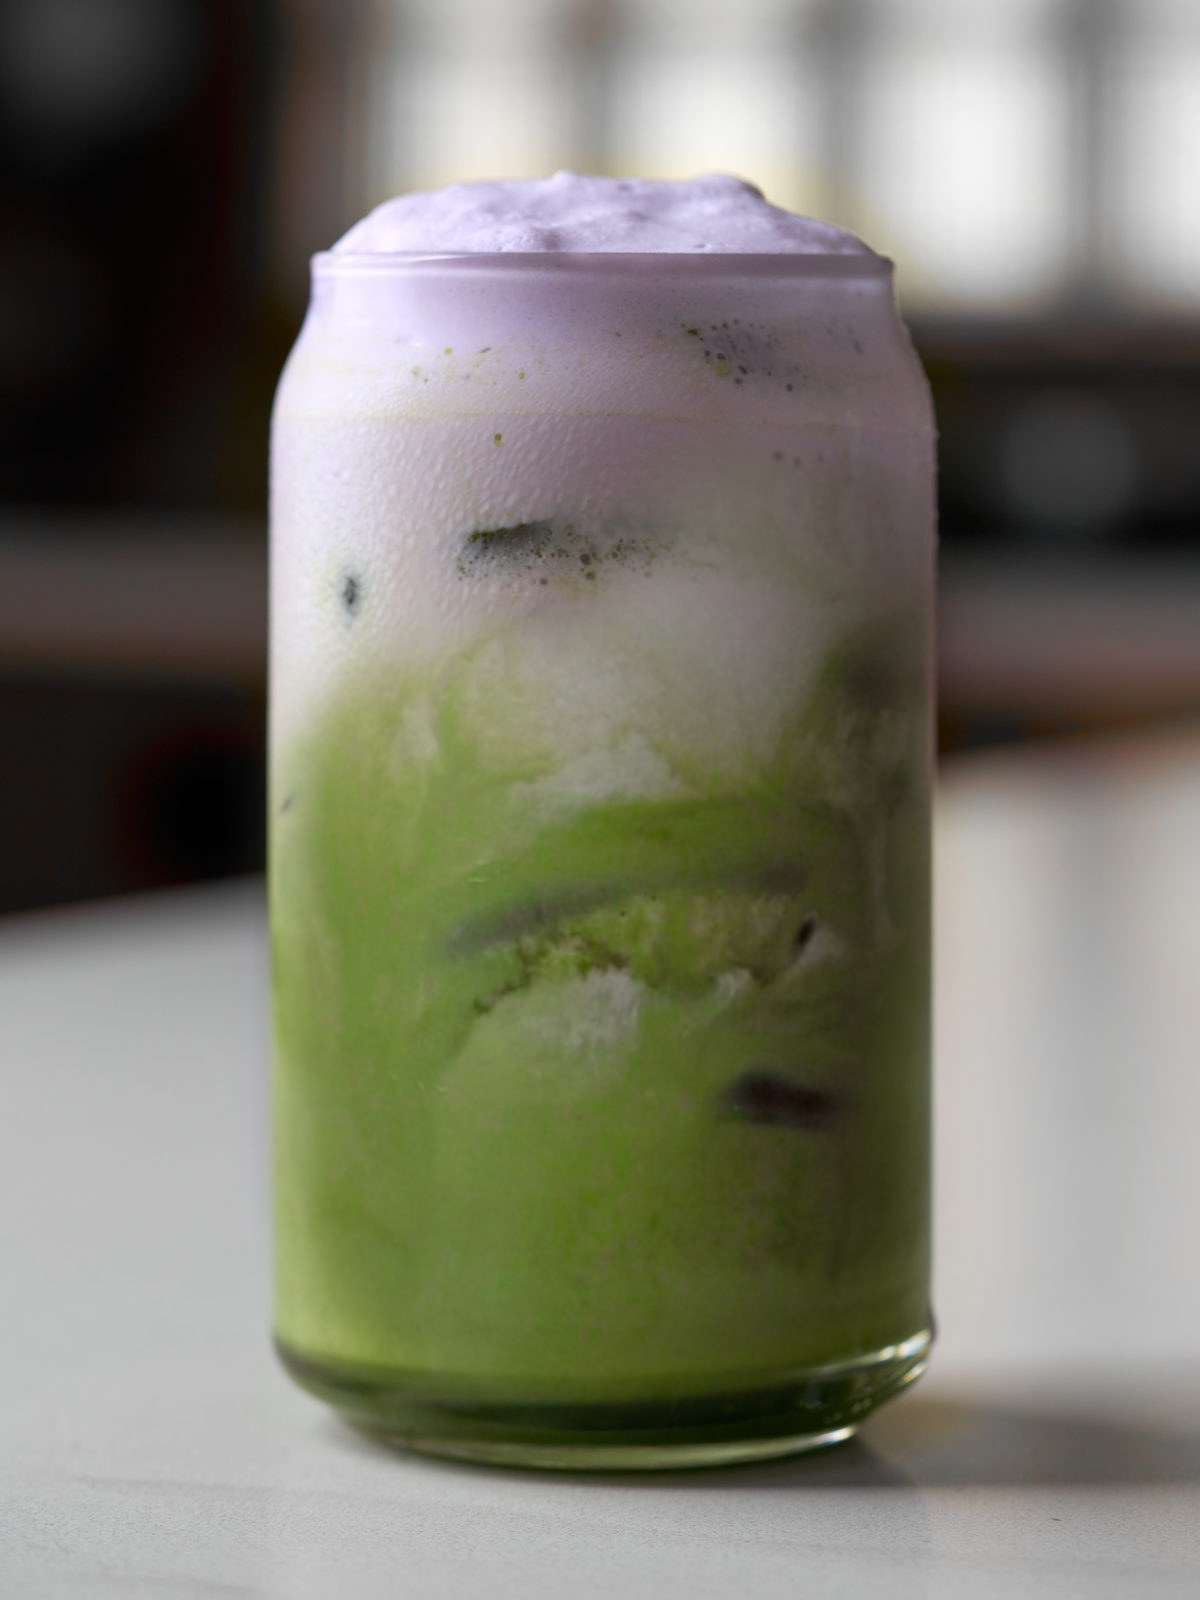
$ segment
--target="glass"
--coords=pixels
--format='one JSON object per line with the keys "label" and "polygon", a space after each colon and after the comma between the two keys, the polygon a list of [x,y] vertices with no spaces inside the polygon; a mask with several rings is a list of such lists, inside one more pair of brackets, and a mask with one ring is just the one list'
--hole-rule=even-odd
{"label": "glass", "polygon": [[934,438],[927,387],[893,304],[890,265],[875,258],[682,256],[325,257],[315,258],[311,310],[279,386],[272,433],[271,903],[275,1010],[276,1329],[282,1359],[299,1382],[364,1428],[427,1451],[536,1466],[656,1466],[774,1455],[838,1439],[921,1371],[928,1346],[930,632]]}

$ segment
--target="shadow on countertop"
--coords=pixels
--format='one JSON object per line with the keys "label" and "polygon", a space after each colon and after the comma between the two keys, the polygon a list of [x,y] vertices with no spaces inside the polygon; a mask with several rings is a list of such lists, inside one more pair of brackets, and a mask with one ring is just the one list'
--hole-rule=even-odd
{"label": "shadow on countertop", "polygon": [[[516,1472],[520,1475],[626,1488],[638,1483],[657,1489],[888,1489],[1058,1486],[1099,1487],[1200,1484],[1200,1431],[1172,1430],[1004,1406],[915,1397],[887,1409],[871,1420],[864,1437],[806,1455],[742,1466],[648,1473]],[[391,1447],[330,1419],[328,1425],[343,1447],[380,1456],[395,1454]],[[514,1470],[429,1458],[429,1464],[450,1472],[461,1471],[512,1478]]]}

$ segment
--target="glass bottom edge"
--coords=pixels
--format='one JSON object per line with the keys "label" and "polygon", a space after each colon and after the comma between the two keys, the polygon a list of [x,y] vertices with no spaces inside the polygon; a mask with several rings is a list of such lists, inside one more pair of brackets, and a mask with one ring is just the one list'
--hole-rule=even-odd
{"label": "glass bottom edge", "polygon": [[904,1341],[839,1364],[796,1369],[773,1383],[682,1396],[597,1403],[444,1400],[400,1374],[364,1370],[297,1352],[277,1337],[275,1346],[286,1370],[303,1389],[334,1407],[351,1426],[383,1443],[421,1454],[495,1465],[573,1471],[663,1470],[762,1461],[822,1448],[850,1439],[866,1416],[921,1377],[927,1362],[933,1334],[925,1329]]}

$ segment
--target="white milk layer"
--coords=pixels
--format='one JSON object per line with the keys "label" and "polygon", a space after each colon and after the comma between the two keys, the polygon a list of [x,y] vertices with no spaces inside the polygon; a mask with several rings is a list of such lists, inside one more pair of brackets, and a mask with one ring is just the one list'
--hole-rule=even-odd
{"label": "white milk layer", "polygon": [[[816,247],[820,225],[796,218],[810,244],[763,264],[663,253],[653,263],[614,253],[603,263],[548,251],[540,261],[364,259],[363,248],[401,248],[378,220],[383,207],[315,265],[313,306],[279,388],[272,439],[272,719],[278,747],[345,693],[368,692],[381,673],[438,684],[445,669],[470,678],[462,699],[500,765],[525,741],[528,770],[555,773],[529,800],[552,807],[573,793],[674,793],[690,771],[716,772],[768,760],[785,722],[839,638],[889,613],[920,616],[928,596],[932,515],[931,420],[925,386],[893,308],[887,267],[855,241]],[[708,182],[723,205],[760,219],[774,209],[734,180],[705,180],[643,221],[659,241]],[[468,186],[444,193],[443,210],[469,190],[561,189],[557,225],[583,239],[579,186],[612,181],[551,179],[541,186]],[[407,756],[435,759],[415,712]],[[446,228],[442,247],[465,251],[469,235]],[[591,226],[586,252],[633,248],[604,243]],[[470,237],[502,249],[490,222]],[[750,240],[751,221],[718,237]]]}

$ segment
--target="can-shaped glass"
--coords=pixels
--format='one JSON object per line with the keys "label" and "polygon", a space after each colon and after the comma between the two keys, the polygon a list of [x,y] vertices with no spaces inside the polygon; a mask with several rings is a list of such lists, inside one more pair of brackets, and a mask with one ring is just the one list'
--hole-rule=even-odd
{"label": "can-shaped glass", "polygon": [[655,1466],[771,1455],[840,1438],[921,1371],[929,1344],[929,840],[934,431],[927,386],[894,304],[890,264],[875,256],[326,256],[315,257],[310,311],[279,385],[272,426],[271,842],[277,1347],[293,1376],[363,1427],[420,1449],[497,1461],[567,1466]]}

